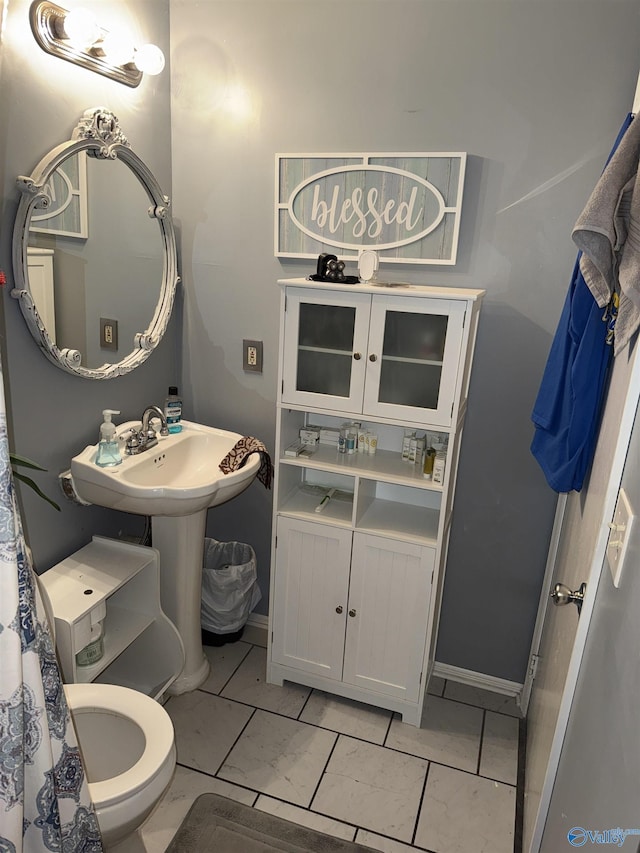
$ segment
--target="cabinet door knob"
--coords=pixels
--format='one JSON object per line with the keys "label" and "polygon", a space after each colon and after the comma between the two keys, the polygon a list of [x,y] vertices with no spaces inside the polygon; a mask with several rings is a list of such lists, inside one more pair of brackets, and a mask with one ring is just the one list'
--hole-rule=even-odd
{"label": "cabinet door knob", "polygon": [[356,611],[355,609],[351,609],[350,611],[349,609],[349,616],[351,617],[355,617],[356,615]]}
{"label": "cabinet door knob", "polygon": [[361,358],[361,353],[359,352],[354,352],[353,355],[354,360],[360,360]]}
{"label": "cabinet door knob", "polygon": [[370,354],[369,356],[369,360],[372,362],[376,362],[377,360],[377,355],[375,354]]}
{"label": "cabinet door knob", "polygon": [[337,606],[336,608],[336,612],[337,614],[341,614],[343,611],[343,607],[341,606]]}

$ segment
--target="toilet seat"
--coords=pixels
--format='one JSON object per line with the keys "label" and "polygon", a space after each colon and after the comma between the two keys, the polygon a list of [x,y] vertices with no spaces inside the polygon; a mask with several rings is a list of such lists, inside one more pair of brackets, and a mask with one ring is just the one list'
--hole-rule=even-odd
{"label": "toilet seat", "polygon": [[[165,767],[168,760],[175,760],[174,731],[170,717],[162,706],[152,698],[133,689],[116,685],[91,682],[65,684],[64,688],[70,708],[78,726],[82,723],[78,716],[85,712],[95,712],[114,715],[140,728],[145,740],[141,755],[129,769],[110,778],[94,782],[88,779],[91,797],[97,809],[108,807],[130,798],[148,785]],[[79,736],[80,747],[86,755],[91,749],[91,742],[87,743]]]}

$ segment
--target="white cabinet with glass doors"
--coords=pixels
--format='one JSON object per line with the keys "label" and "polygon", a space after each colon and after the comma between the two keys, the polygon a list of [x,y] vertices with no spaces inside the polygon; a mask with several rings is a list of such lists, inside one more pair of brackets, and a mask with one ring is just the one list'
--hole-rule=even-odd
{"label": "white cabinet with glass doors", "polygon": [[[276,434],[276,464],[267,680],[276,684],[287,680],[397,711],[405,721],[418,725],[433,659],[460,445],[479,310],[484,290],[413,286],[335,285],[297,279],[278,282],[282,289],[281,343]],[[290,455],[287,449],[298,441],[302,429],[337,431],[345,422],[356,423],[377,435],[377,452],[344,454],[333,444],[319,443],[301,455]],[[422,466],[400,458],[405,431],[425,434],[447,448],[445,475],[441,483],[423,478]],[[318,510],[324,494],[332,497]]]}

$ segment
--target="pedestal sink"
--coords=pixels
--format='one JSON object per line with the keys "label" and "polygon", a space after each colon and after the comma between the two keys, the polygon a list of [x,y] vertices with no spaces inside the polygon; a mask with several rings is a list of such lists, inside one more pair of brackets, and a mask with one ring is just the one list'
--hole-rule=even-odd
{"label": "pedestal sink", "polygon": [[[183,642],[185,653],[185,668],[169,690],[175,694],[193,690],[206,680],[210,666],[202,650],[200,619],[203,548],[208,508],[222,504],[244,491],[256,477],[261,461],[258,454],[250,455],[242,468],[227,474],[220,472],[219,464],[240,438],[239,434],[182,420],[182,432],[158,438],[158,444],[138,455],[124,456],[122,464],[111,468],[101,468],[95,464],[97,445],[89,446],[71,460],[71,475],[76,492],[83,500],[93,504],[152,517],[153,546],[160,551],[161,607],[177,628]],[[140,424],[133,421],[118,426],[119,436]]]}

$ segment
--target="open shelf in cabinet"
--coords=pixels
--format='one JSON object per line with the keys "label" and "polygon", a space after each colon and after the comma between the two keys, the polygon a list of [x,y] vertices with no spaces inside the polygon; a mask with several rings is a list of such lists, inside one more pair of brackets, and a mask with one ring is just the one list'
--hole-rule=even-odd
{"label": "open shelf in cabinet", "polygon": [[[324,413],[288,409],[281,412],[279,465],[296,465],[308,469],[317,469],[336,474],[368,477],[391,483],[397,483],[442,493],[442,485],[424,478],[421,465],[408,462],[402,459],[402,441],[406,427],[375,422],[370,419],[362,422],[362,426],[376,432],[378,436],[377,452],[373,455],[357,452],[351,454],[339,453],[335,445],[320,443],[309,449],[310,453],[296,457],[284,455],[285,448],[298,440],[300,428],[311,426],[339,428],[346,422],[344,417],[329,416]],[[417,430],[418,434],[427,434],[433,443],[447,444],[449,433],[445,430],[431,430],[422,428]]]}
{"label": "open shelf in cabinet", "polygon": [[[65,681],[86,683],[94,681],[121,684],[119,674],[125,661],[131,661],[130,667],[137,674],[127,680],[128,684],[157,698],[156,685],[162,682],[165,689],[178,675],[184,664],[184,652],[178,632],[160,607],[158,552],[153,548],[95,536],[90,543],[40,576],[40,586],[49,603],[55,624],[57,650]],[[79,666],[75,657],[89,640],[93,611],[104,612],[104,652],[100,660],[88,666]]]}
{"label": "open shelf in cabinet", "polygon": [[380,449],[373,455],[359,453],[349,454],[338,453],[336,448],[331,445],[319,444],[311,456],[291,457],[281,457],[280,465],[295,465],[310,469],[318,469],[336,474],[347,473],[354,476],[360,475],[392,483],[399,483],[414,487],[442,493],[442,486],[424,478],[420,465],[403,461],[399,452]]}
{"label": "open shelf in cabinet", "polygon": [[81,683],[92,682],[150,625],[154,619],[150,615],[119,606],[107,598],[107,616],[105,620],[106,629],[104,635],[104,653],[102,658],[94,664],[86,666],[80,666],[76,664],[76,681]]}
{"label": "open shelf in cabinet", "polygon": [[[164,641],[163,626],[157,622],[151,622],[144,631],[117,656],[94,680],[100,683],[112,683],[138,690],[154,698],[160,697],[173,680],[173,676],[169,674],[179,663],[175,650],[171,650],[168,660],[158,654],[158,649]],[[144,668],[140,664],[141,660],[145,662]]]}
{"label": "open shelf in cabinet", "polygon": [[440,495],[401,486],[370,480],[361,480],[359,484],[355,523],[355,529],[362,531],[426,545],[436,546],[440,516]]}
{"label": "open shelf in cabinet", "polygon": [[[411,485],[387,481],[371,470],[364,469],[351,476],[323,467],[281,462],[279,471],[280,481],[278,485],[278,513],[311,521],[384,535],[420,544],[435,545],[437,538],[443,490],[424,488],[423,479],[418,481],[408,480]],[[320,512],[315,511],[322,499],[332,487],[336,492]]]}
{"label": "open shelf in cabinet", "polygon": [[[352,524],[355,478],[345,476],[339,473],[301,466],[296,464],[281,464],[280,473],[278,508],[279,513],[350,528]],[[336,494],[324,505],[322,512],[316,512],[316,508],[330,489],[336,489]]]}

